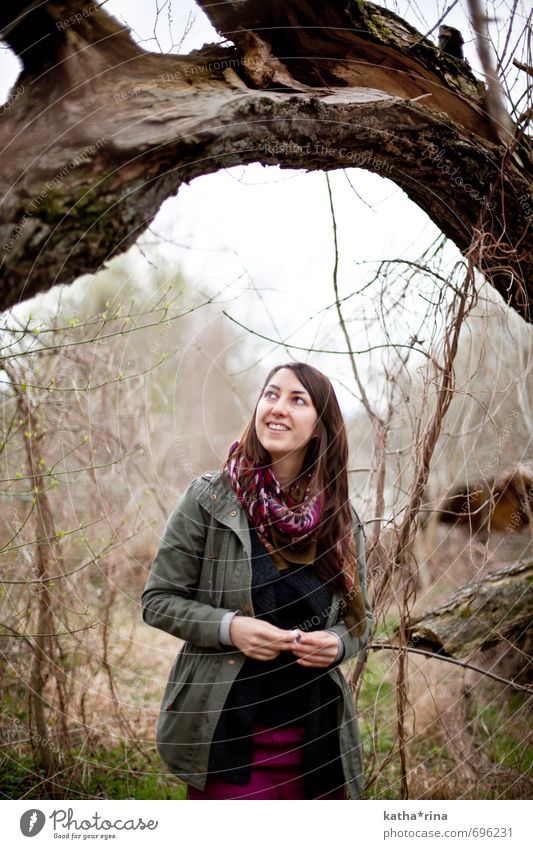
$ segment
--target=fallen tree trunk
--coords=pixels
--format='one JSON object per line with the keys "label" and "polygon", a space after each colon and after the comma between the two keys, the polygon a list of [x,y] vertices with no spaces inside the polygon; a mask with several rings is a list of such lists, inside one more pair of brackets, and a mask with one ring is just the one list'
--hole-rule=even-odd
{"label": "fallen tree trunk", "polygon": [[480,649],[485,649],[501,642],[509,642],[524,646],[533,622],[533,561],[517,563],[486,574],[481,579],[458,590],[445,603],[426,613],[412,618],[407,628],[409,644],[421,649],[448,656],[462,658]]}
{"label": "fallen tree trunk", "polygon": [[216,27],[234,46],[209,45],[186,56],[145,53],[119,24],[93,4],[58,0],[39,4],[16,1],[0,11],[1,34],[24,62],[24,70],[0,121],[1,165],[0,248],[2,253],[3,305],[8,306],[59,283],[69,283],[82,273],[98,270],[109,258],[130,246],[155,216],[162,202],[194,177],[236,165],[255,162],[307,170],[361,167],[392,179],[464,253],[469,252],[505,300],[528,321],[533,321],[531,307],[533,199],[530,141],[516,126],[512,152],[503,146],[485,110],[485,91],[463,60],[442,51],[397,16],[370,3],[341,0],[312,4],[306,0],[244,0],[238,3],[200,3]]}

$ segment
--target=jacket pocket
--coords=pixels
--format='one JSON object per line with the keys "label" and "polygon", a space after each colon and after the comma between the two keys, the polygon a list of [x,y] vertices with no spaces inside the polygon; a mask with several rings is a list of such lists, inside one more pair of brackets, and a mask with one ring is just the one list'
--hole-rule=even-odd
{"label": "jacket pocket", "polygon": [[171,710],[181,690],[191,677],[194,667],[194,657],[196,653],[196,647],[187,640],[180,650],[176,658],[167,683],[161,707],[161,711],[166,711]]}

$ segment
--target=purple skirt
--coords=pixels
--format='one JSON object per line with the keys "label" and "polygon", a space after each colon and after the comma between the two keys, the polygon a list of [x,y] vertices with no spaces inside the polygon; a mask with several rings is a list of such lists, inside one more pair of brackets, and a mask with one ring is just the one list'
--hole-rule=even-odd
{"label": "purple skirt", "polygon": [[[239,785],[227,782],[213,774],[208,775],[205,790],[200,791],[188,785],[188,799],[195,800],[203,799],[212,800],[232,799],[251,800],[290,800],[305,799],[301,766],[301,747],[304,741],[304,727],[298,726],[277,730],[261,725],[252,725],[253,754],[250,782],[246,785]],[[323,799],[346,800],[344,786],[333,792],[316,798]]]}

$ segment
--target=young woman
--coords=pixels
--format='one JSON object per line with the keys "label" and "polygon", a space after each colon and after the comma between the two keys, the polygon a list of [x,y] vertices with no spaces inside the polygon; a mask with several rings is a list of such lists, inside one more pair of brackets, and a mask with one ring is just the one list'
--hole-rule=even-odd
{"label": "young woman", "polygon": [[366,643],[372,621],[366,591],[364,537],[360,521],[348,498],[348,447],[343,419],[330,380],[313,366],[293,362],[273,368],[263,385],[253,414],[240,441],[233,443],[221,472],[207,472],[189,485],[168,521],[142,597],[143,621],[185,640],[171,670],[160,711],[157,733],[158,751],[170,770],[187,782],[189,799],[358,799],[362,791],[362,748],[352,695],[338,664],[356,656]]}

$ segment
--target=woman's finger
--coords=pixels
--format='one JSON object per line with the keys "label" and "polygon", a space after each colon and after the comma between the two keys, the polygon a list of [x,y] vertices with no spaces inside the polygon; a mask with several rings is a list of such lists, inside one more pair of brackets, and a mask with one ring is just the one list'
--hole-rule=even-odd
{"label": "woman's finger", "polygon": [[317,667],[322,668],[330,665],[331,661],[328,659],[321,661],[316,660],[312,662],[304,658],[301,658],[296,661],[299,665],[306,667]]}
{"label": "woman's finger", "polygon": [[296,654],[297,658],[311,662],[317,661],[328,660],[334,656],[329,652],[316,652],[314,653],[306,653]]}
{"label": "woman's finger", "polygon": [[331,645],[327,646],[303,646],[298,643],[292,647],[293,652],[299,656],[316,655],[322,653],[331,653],[333,650]]}

